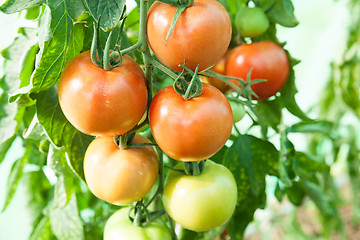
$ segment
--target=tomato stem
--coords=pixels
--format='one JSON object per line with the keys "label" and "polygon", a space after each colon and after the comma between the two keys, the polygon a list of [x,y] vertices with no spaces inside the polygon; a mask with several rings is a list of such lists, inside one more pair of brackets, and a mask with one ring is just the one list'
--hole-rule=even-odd
{"label": "tomato stem", "polygon": [[155,60],[154,59],[153,64],[154,66],[169,76],[173,79],[174,79],[174,80],[178,78],[178,75],[170,70],[170,69],[166,67],[159,62]]}
{"label": "tomato stem", "polygon": [[205,161],[203,160],[204,161],[189,162],[185,162],[184,165],[185,174],[191,176],[196,176],[200,175],[203,171],[205,166]]}
{"label": "tomato stem", "polygon": [[[184,65],[179,65],[183,67],[183,69],[182,73],[178,76],[173,85],[175,91],[182,96],[185,100],[189,100],[200,95],[201,95],[203,88],[202,82],[198,76],[198,68],[200,64],[196,67],[195,72],[194,72],[185,66],[185,62]],[[188,71],[192,78],[190,82],[189,84],[182,76],[184,70]]]}
{"label": "tomato stem", "polygon": [[162,194],[164,189],[164,172],[163,155],[163,151],[157,145],[156,149],[157,148],[159,159],[159,182],[158,187],[155,193],[152,197],[147,203],[145,207],[147,208],[154,200],[157,196]]}

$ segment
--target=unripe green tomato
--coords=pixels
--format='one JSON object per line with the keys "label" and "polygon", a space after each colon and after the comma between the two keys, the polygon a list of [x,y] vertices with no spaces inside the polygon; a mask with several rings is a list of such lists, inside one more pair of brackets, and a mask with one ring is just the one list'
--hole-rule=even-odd
{"label": "unripe green tomato", "polygon": [[[203,172],[197,176],[188,176],[181,172],[171,171],[168,176],[163,195],[163,201],[165,209],[169,215],[175,222],[192,231],[206,231],[221,226],[230,218],[234,211],[237,201],[237,187],[236,182],[230,170],[221,164],[217,164],[207,159]],[[183,169],[185,163],[181,163],[174,168],[179,169]]]}
{"label": "unripe green tomato", "polygon": [[230,103],[233,115],[233,123],[237,123],[238,122],[245,116],[246,112],[245,108],[244,108],[243,104],[242,104],[238,102],[233,100],[229,100],[229,104]]}
{"label": "unripe green tomato", "polygon": [[251,38],[260,36],[261,35],[266,32],[266,31],[269,27],[269,20],[268,18],[262,9],[257,7],[250,8],[248,7],[244,7],[239,10],[236,15],[235,20],[235,25],[236,27],[240,32],[243,37],[251,37]]}
{"label": "unripe green tomato", "polygon": [[108,220],[105,225],[104,232],[104,240],[171,240],[171,233],[168,227],[160,219],[156,219],[156,220],[143,227],[141,226],[136,226],[132,223],[128,217],[129,208],[122,208],[113,214]]}

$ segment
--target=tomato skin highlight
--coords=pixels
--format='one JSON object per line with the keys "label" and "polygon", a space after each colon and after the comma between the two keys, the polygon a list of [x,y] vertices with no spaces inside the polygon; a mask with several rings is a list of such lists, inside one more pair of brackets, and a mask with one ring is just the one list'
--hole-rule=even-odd
{"label": "tomato skin highlight", "polygon": [[169,156],[180,161],[198,161],[206,159],[215,154],[226,142],[231,134],[233,122],[233,118],[230,104],[224,95],[219,90],[212,86],[207,84],[203,84],[203,90],[202,94],[189,100],[185,100],[182,96],[175,92],[172,86],[165,87],[157,93],[150,104],[149,115],[149,124],[155,140],[161,149]]}
{"label": "tomato skin highlight", "polygon": [[[235,209],[237,201],[237,185],[233,175],[225,166],[207,160],[205,166],[204,170],[199,176],[188,176],[182,173],[171,171],[167,178],[163,196],[163,201],[165,209],[169,215],[176,222],[186,228],[193,231],[206,231],[224,224],[232,215]],[[176,166],[176,169],[183,169],[183,163]]]}
{"label": "tomato skin highlight", "polygon": [[105,225],[104,232],[104,240],[171,240],[171,233],[168,227],[159,219],[154,220],[148,225],[140,227],[133,224],[128,217],[129,208],[122,208],[114,213],[108,220]]}
{"label": "tomato skin highlight", "polygon": [[147,25],[147,37],[151,48],[158,59],[166,66],[174,70],[181,71],[182,67],[177,66],[187,61],[185,65],[194,71],[200,62],[199,71],[203,70],[212,66],[223,56],[227,49],[231,39],[231,24],[230,19],[226,10],[220,3],[215,0],[195,0],[192,6],[188,7],[180,16],[173,30],[166,43],[165,42],[173,17],[176,11],[176,7],[169,4],[162,3],[157,1],[153,3],[148,12]]}
{"label": "tomato skin highlight", "polygon": [[[255,84],[250,88],[259,96],[253,99],[265,100],[274,95],[282,89],[287,80],[289,72],[289,61],[285,50],[277,44],[271,41],[263,41],[261,42],[247,44],[243,44],[231,50],[231,51],[226,63],[226,75],[234,77],[241,78],[246,82],[248,73],[252,68],[251,76],[251,80],[256,79],[264,79],[268,81]],[[231,80],[233,82],[239,85],[237,81]]]}
{"label": "tomato skin highlight", "polygon": [[123,134],[133,128],[139,121],[146,110],[147,104],[147,90],[144,73],[136,62],[129,56],[123,56],[123,63],[119,66],[108,71],[103,70],[91,62],[90,53],[91,52],[87,51],[80,54],[68,63],[61,76],[58,89],[60,106],[64,114],[71,124],[82,132],[91,135],[114,136]]}
{"label": "tomato skin highlight", "polygon": [[[87,184],[92,193],[97,197],[103,200],[116,205],[124,205],[132,203],[144,197],[151,189],[158,175],[159,167],[158,156],[153,146],[148,146],[137,148],[129,148],[121,150],[115,143],[112,137],[98,137],[90,144],[85,154],[84,161],[84,173]],[[136,134],[132,143],[145,143],[150,141],[143,136]]]}

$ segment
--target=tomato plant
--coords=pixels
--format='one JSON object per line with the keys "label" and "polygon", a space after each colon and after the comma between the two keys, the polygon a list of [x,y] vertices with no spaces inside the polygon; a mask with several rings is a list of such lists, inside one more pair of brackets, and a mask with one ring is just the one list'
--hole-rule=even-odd
{"label": "tomato plant", "polygon": [[87,134],[94,135],[115,136],[125,133],[134,127],[139,121],[146,110],[147,102],[147,91],[144,74],[138,64],[129,56],[124,55],[122,64],[110,71],[106,71],[92,63],[90,56],[90,52],[86,51],[73,59],[66,67],[63,72],[59,82],[59,100],[62,110],[69,121],[79,130]]}
{"label": "tomato plant", "polygon": [[154,221],[146,226],[134,226],[133,222],[129,219],[128,215],[130,208],[122,208],[113,214],[107,221],[104,230],[104,240],[128,240],[132,239],[141,240],[171,240],[171,233],[169,229],[164,222],[160,220]]}
{"label": "tomato plant", "polygon": [[230,105],[225,96],[219,90],[212,86],[207,84],[203,84],[203,90],[201,95],[190,100],[186,100],[174,90],[172,86],[166,87],[159,91],[152,100],[149,111],[149,124],[155,140],[161,149],[169,156],[177,160],[184,161],[199,161],[210,157],[216,153],[225,143],[231,134],[232,126],[232,114]]}
{"label": "tomato plant", "polygon": [[[289,72],[289,61],[286,53],[282,47],[271,41],[262,41],[257,43],[243,44],[231,50],[226,63],[226,75],[241,78],[246,82],[250,69],[251,71],[251,79],[263,79],[267,81],[254,84],[251,86],[252,90],[257,94],[259,100],[265,100],[280,91],[285,84],[287,80]],[[234,83],[238,83],[236,81],[232,80]]]}
{"label": "tomato plant", "polygon": [[[202,82],[207,83],[214,86],[224,93],[230,88],[225,82],[219,79],[213,77],[201,76],[200,77]],[[217,73],[222,74],[224,75],[225,73],[226,54],[209,70],[211,70]]]}
{"label": "tomato plant", "polygon": [[[150,146],[138,147],[134,148],[120,149],[115,143],[112,137],[98,137],[90,144],[85,154],[84,161],[84,171],[87,184],[92,193],[99,198],[108,202],[119,205],[124,205],[132,203],[144,197],[152,187],[158,175],[159,167],[158,158],[154,148]],[[146,138],[140,135],[135,135],[132,144],[144,143],[149,142]]]}
{"label": "tomato plant", "polygon": [[156,56],[163,64],[172,69],[180,71],[183,69],[178,65],[184,64],[194,71],[197,65],[200,64],[199,70],[205,69],[215,64],[227,50],[231,37],[231,24],[230,19],[226,10],[219,2],[212,0],[195,0],[193,4],[181,13],[172,32],[166,41],[166,37],[169,31],[171,23],[177,8],[175,6],[157,1],[153,3],[148,13],[147,36],[150,46]]}
{"label": "tomato plant", "polygon": [[[168,214],[179,224],[188,229],[195,231],[205,231],[222,225],[230,218],[234,211],[237,201],[237,188],[235,180],[231,172],[224,166],[207,160],[204,171],[198,176],[188,176],[182,173],[173,171],[168,175],[164,191],[163,200],[164,206]],[[176,169],[182,169],[184,164],[179,164]]]}
{"label": "tomato plant", "polygon": [[[267,197],[296,206],[311,201],[318,211],[325,226],[316,233],[329,238],[332,232],[343,230],[340,213],[337,188],[333,168],[337,161],[346,162],[354,194],[354,217],[360,216],[358,203],[359,181],[359,124],[344,125],[348,118],[360,119],[360,106],[358,94],[359,44],[360,4],[354,0],[348,1],[354,12],[353,23],[349,24],[348,48],[341,59],[332,65],[333,73],[321,104],[309,110],[313,118],[309,118],[297,104],[295,65],[299,62],[291,54],[294,41],[286,52],[276,32],[283,27],[295,27],[298,23],[291,0],[262,1],[248,0],[185,0],[135,1],[131,6],[128,1],[98,0],[48,1],[10,0],[0,5],[0,32],[4,30],[4,12],[26,21],[26,26],[21,22],[13,42],[1,52],[0,81],[0,160],[2,181],[8,176],[2,212],[0,219],[8,222],[0,226],[0,239],[103,239],[210,240],[222,238],[242,239],[249,222],[258,221],[257,208],[266,210]],[[29,210],[11,206],[19,196],[30,201]],[[302,238],[311,239],[315,236],[305,236],[295,218],[290,221]],[[12,232],[11,223],[23,226],[27,231]],[[306,137],[308,144],[299,146],[298,138]],[[319,42],[314,33],[311,37],[313,44]],[[203,75],[207,77],[208,84],[200,82]],[[291,41],[282,34],[281,41]],[[7,219],[9,215],[17,219],[11,222]],[[247,118],[237,123],[245,114],[245,105]],[[119,205],[128,205],[117,212]]]}
{"label": "tomato plant", "polygon": [[240,32],[243,37],[250,37],[252,38],[261,36],[269,27],[269,20],[268,18],[262,9],[258,7],[251,7],[253,8],[246,7],[242,7],[236,14],[235,21],[235,25],[236,27]]}

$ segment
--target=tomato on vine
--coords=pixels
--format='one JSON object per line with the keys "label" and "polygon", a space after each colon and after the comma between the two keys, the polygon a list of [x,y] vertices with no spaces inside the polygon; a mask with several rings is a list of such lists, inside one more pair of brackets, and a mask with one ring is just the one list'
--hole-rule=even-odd
{"label": "tomato on vine", "polygon": [[231,22],[226,10],[217,0],[195,0],[193,4],[182,12],[167,40],[166,39],[169,29],[177,8],[175,6],[157,1],[153,3],[148,13],[147,26],[147,38],[151,48],[158,59],[166,66],[174,70],[181,71],[182,69],[178,64],[184,64],[193,71],[200,63],[199,71],[203,70],[212,66],[221,58],[227,49],[231,39]]}
{"label": "tomato on vine", "polygon": [[203,84],[203,89],[201,95],[187,100],[177,93],[172,86],[165,87],[158,92],[153,99],[150,105],[149,112],[149,125],[155,140],[161,149],[169,156],[177,160],[184,161],[198,161],[206,159],[215,154],[225,143],[228,139],[232,130],[233,118],[230,104],[224,95],[216,88],[207,84]]}
{"label": "tomato on vine", "polygon": [[[225,82],[219,79],[212,77],[204,76],[200,76],[201,81],[205,83],[207,83],[213,86],[214,86],[224,93],[231,88]],[[225,66],[227,54],[225,54],[210,70],[223,75],[225,74]]]}
{"label": "tomato on vine", "polygon": [[[176,171],[171,171],[167,178],[163,196],[163,201],[165,209],[169,216],[174,219],[177,223],[190,230],[197,231],[204,231],[221,226],[232,216],[237,202],[237,185],[233,175],[225,166],[207,160],[205,164],[203,172],[197,176],[186,175]],[[183,169],[183,162],[175,167],[177,169]]]}
{"label": "tomato on vine", "polygon": [[[98,137],[90,144],[85,154],[84,161],[84,173],[87,184],[92,193],[99,198],[110,203],[118,205],[124,205],[132,203],[139,200],[145,196],[152,187],[158,175],[159,167],[158,156],[153,146],[132,147],[124,149],[120,149],[112,137]],[[148,139],[142,135],[136,134],[131,144],[149,143]]]}
{"label": "tomato on vine", "polygon": [[[287,80],[289,72],[289,61],[285,50],[277,44],[271,41],[263,41],[249,44],[243,44],[231,50],[226,63],[226,75],[234,77],[241,78],[245,81],[247,81],[247,77],[250,70],[251,70],[251,80],[256,79],[264,79],[265,81],[251,85],[252,90],[257,94],[259,100],[264,100],[274,95],[282,89]],[[239,84],[236,80],[230,80],[235,83]]]}
{"label": "tomato on vine", "polygon": [[164,222],[162,222],[159,218],[145,226],[135,226],[128,216],[130,208],[122,208],[113,214],[108,220],[105,225],[104,232],[104,240],[171,240],[171,233],[169,229]]}
{"label": "tomato on vine", "polygon": [[258,7],[248,8],[250,7],[243,7],[237,11],[235,19],[235,25],[236,27],[240,32],[243,37],[250,37],[252,38],[260,36],[264,33],[266,32],[269,27],[270,23],[268,18],[262,9]]}
{"label": "tomato on vine", "polygon": [[123,56],[123,62],[118,66],[110,70],[106,71],[91,62],[90,51],[87,51],[80,54],[69,62],[65,68],[61,76],[58,89],[60,106],[67,119],[79,130],[87,134],[93,135],[114,136],[123,134],[133,128],[139,121],[146,110],[147,104],[147,89],[144,74],[142,70],[136,62],[128,55]]}

